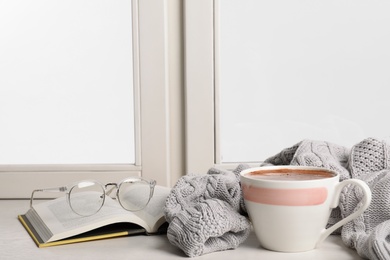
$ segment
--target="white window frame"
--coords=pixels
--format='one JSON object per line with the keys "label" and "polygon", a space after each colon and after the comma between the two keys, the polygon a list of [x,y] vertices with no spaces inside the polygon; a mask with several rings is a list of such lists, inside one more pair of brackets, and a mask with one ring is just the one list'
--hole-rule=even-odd
{"label": "white window frame", "polygon": [[133,27],[134,61],[135,133],[136,139],[135,144],[136,148],[135,165],[0,165],[0,198],[29,198],[33,189],[60,186],[82,179],[95,179],[102,182],[117,181],[129,176],[141,176],[147,179],[155,179],[159,185],[172,186],[170,168],[171,161],[170,154],[170,134],[169,97],[167,50],[167,1],[139,0],[133,0]]}
{"label": "white window frame", "polygon": [[218,46],[219,34],[218,28],[219,22],[218,12],[219,0],[185,0],[184,4],[185,30],[185,71],[186,129],[186,160],[187,164],[186,172],[190,173],[203,174],[211,167],[215,167],[231,169],[237,166],[237,163],[221,163],[220,156],[219,126],[218,108],[219,100],[218,90],[219,68],[218,64],[219,58]]}
{"label": "white window frame", "polygon": [[186,134],[186,173],[205,174],[207,170],[216,163],[215,158],[215,134],[214,130],[216,126],[215,122],[214,103],[215,95],[214,88],[214,5],[214,0],[184,0],[184,17],[185,67],[185,88],[186,120],[185,124]]}

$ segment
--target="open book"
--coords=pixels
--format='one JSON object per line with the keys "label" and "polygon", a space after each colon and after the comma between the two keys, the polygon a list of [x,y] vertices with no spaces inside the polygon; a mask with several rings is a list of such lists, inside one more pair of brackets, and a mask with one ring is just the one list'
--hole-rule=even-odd
{"label": "open book", "polygon": [[123,209],[117,201],[107,196],[104,204],[100,211],[91,216],[83,217],[76,214],[72,211],[64,197],[35,204],[26,214],[17,216],[30,235],[38,247],[45,247],[94,240],[115,237],[139,234],[157,234],[166,232],[167,224],[164,216],[163,209],[166,199],[171,189],[156,185],[154,190],[154,194],[149,203],[143,210],[133,212]]}

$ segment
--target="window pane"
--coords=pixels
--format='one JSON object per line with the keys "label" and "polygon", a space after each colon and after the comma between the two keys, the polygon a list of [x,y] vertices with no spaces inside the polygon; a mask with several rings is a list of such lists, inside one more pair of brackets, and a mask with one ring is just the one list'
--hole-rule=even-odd
{"label": "window pane", "polygon": [[329,141],[349,147],[367,137],[388,138],[390,131],[390,125],[387,114],[390,109],[388,98],[388,91],[390,84],[390,32],[388,26],[390,22],[390,1],[340,0],[316,1],[294,0],[263,1],[255,0],[222,0],[220,4],[220,79],[220,150],[221,162],[260,161],[306,138]]}
{"label": "window pane", "polygon": [[40,0],[33,1],[19,0],[7,0],[0,3],[0,164],[74,164],[115,163],[135,163],[134,140],[133,73],[131,0],[111,1],[88,1],[72,0],[62,1]]}

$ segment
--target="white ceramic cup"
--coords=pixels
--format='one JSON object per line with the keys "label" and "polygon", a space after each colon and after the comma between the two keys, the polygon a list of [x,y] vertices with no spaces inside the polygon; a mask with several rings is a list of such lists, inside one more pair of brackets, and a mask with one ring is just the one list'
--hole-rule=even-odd
{"label": "white ceramic cup", "polygon": [[[339,175],[335,172],[322,168],[299,166],[266,166],[247,169],[241,172],[241,182],[245,204],[256,235],[262,247],[270,250],[284,252],[299,252],[311,250],[319,246],[324,239],[341,226],[359,216],[369,206],[371,199],[371,192],[368,186],[361,180],[351,179],[339,182]],[[341,191],[348,184],[356,185],[360,187],[364,195],[359,209],[327,229],[326,226],[332,209],[338,207]]]}

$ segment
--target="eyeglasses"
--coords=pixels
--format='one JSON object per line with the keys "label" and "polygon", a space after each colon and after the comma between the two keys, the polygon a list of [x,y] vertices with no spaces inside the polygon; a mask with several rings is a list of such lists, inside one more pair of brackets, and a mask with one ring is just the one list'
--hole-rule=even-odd
{"label": "eyeglasses", "polygon": [[156,182],[155,180],[148,181],[141,178],[132,177],[121,181],[119,184],[115,183],[110,183],[103,185],[95,180],[85,180],[71,185],[54,188],[41,189],[37,189],[32,192],[30,200],[30,206],[32,209],[35,192],[65,192],[68,204],[73,212],[81,216],[90,216],[98,212],[103,206],[106,196],[110,195],[115,188],[116,190],[116,198],[123,208],[129,211],[138,211],[144,209],[148,204],[153,195],[154,189]]}

